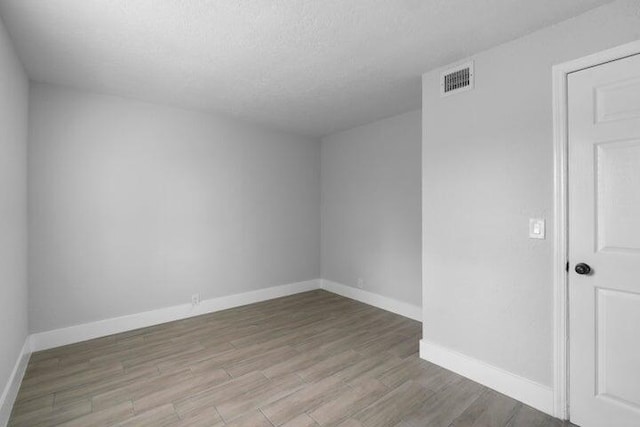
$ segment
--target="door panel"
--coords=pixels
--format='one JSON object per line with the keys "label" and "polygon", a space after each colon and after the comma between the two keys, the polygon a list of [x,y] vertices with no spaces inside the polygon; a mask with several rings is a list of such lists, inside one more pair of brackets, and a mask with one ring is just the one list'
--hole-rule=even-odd
{"label": "door panel", "polygon": [[629,191],[629,188],[640,188],[640,140],[635,140],[601,143],[596,145],[596,203],[597,215],[596,219],[597,241],[597,250],[602,251],[640,251],[640,215],[638,211],[640,204],[640,191]]}
{"label": "door panel", "polygon": [[[570,74],[568,80],[569,158],[569,252],[571,267],[569,275],[570,349],[570,414],[573,422],[584,427],[640,427],[640,56],[637,55]],[[591,265],[592,274],[580,275],[573,271],[577,262]]]}
{"label": "door panel", "polygon": [[595,89],[596,111],[596,117],[597,123],[640,117],[640,104],[638,101],[640,98],[640,79],[634,79],[629,80],[597,87]]}
{"label": "door panel", "polygon": [[629,343],[638,338],[637,331],[640,324],[640,294],[598,288],[596,296],[596,319],[597,323],[596,338],[596,395],[611,398],[623,404],[629,404],[640,410],[640,358],[638,354],[628,351]]}

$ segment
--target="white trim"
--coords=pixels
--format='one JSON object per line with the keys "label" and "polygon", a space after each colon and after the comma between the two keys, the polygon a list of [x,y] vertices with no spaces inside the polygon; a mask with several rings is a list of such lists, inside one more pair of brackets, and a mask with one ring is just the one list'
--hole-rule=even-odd
{"label": "white trim", "polygon": [[554,407],[554,394],[551,388],[504,370],[423,339],[420,343],[420,354],[421,358],[457,373],[548,414],[552,415]]}
{"label": "white trim", "polygon": [[553,311],[554,333],[554,349],[553,353],[554,361],[553,377],[554,391],[554,416],[563,419],[569,419],[568,396],[568,287],[566,265],[568,261],[567,220],[567,163],[568,157],[566,124],[567,102],[566,74],[558,71],[559,67],[553,67],[553,115],[554,137],[554,270],[554,296]]}
{"label": "white trim", "polygon": [[37,333],[30,335],[32,351],[39,351],[137,329],[249,304],[317,289],[324,289],[330,292],[349,298],[420,321],[422,316],[422,311],[421,307],[369,292],[322,279],[316,279],[302,282],[278,286],[227,296],[204,300],[199,305],[194,307],[190,304],[184,304],[113,318]]}
{"label": "white trim", "polygon": [[565,63],[553,66],[553,105],[554,147],[554,228],[555,232],[554,251],[554,385],[554,416],[563,419],[570,419],[569,402],[569,349],[568,318],[568,278],[565,265],[569,259],[567,211],[568,207],[567,195],[568,191],[567,170],[568,159],[567,86],[567,74],[630,56],[640,54],[640,40],[630,43]]}
{"label": "white trim", "polygon": [[369,305],[407,317],[414,320],[421,321],[422,317],[422,309],[421,307],[377,294],[371,292],[323,279],[321,282],[321,288],[333,293],[362,302]]}
{"label": "white trim", "polygon": [[199,305],[194,307],[189,303],[154,310],[135,314],[102,320],[44,332],[36,333],[31,336],[32,351],[39,351],[101,337],[200,315],[299,293],[319,289],[319,278],[302,282],[278,286],[227,296],[204,300]]}
{"label": "white trim", "polygon": [[14,367],[14,368],[0,397],[0,426],[5,427],[9,420],[13,406],[17,397],[19,389],[27,367],[31,353],[30,337],[28,335]]}

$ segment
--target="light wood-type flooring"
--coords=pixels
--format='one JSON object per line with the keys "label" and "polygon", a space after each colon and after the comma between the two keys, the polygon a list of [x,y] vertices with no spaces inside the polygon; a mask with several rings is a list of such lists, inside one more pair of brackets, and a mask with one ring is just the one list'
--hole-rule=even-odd
{"label": "light wood-type flooring", "polygon": [[419,359],[417,352],[421,331],[421,323],[320,290],[232,309],[32,354],[9,425],[14,426],[251,426],[339,426],[346,427],[431,426],[561,426],[565,424],[509,398],[442,368]]}

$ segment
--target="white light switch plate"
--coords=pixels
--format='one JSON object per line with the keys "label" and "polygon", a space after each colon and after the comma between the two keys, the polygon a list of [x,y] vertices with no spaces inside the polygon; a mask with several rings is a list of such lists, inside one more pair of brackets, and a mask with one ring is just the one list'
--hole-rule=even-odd
{"label": "white light switch plate", "polygon": [[529,221],[529,238],[538,239],[545,239],[545,220],[537,218],[530,218]]}

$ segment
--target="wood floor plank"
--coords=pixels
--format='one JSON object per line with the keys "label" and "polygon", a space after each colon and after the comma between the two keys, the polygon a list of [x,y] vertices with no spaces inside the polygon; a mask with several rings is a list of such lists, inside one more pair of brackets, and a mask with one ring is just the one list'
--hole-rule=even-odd
{"label": "wood floor plank", "polygon": [[412,412],[422,406],[434,393],[426,388],[422,387],[411,381],[408,381],[403,384],[386,395],[363,410],[353,418],[368,427],[386,427],[393,426],[402,420],[407,414]]}
{"label": "wood floor plank", "polygon": [[353,427],[425,426],[478,427],[563,426],[568,425],[419,358],[417,354],[421,331],[421,323],[321,290],[317,290],[78,343],[32,354],[9,422],[10,426],[41,427],[66,426],[160,426],[309,427],[330,426]]}
{"label": "wood floor plank", "polygon": [[307,382],[315,382],[333,375],[334,374],[347,368],[362,360],[362,356],[354,350],[348,350],[327,358],[297,373]]}
{"label": "wood floor plank", "polygon": [[298,351],[289,346],[285,346],[262,352],[253,356],[247,357],[242,360],[236,360],[228,364],[225,364],[224,367],[229,374],[233,377],[239,377],[245,374],[252,372],[266,369],[278,363],[283,363],[300,354]]}
{"label": "wood floor plank", "polygon": [[61,407],[56,409],[50,408],[42,408],[34,411],[11,417],[9,424],[10,427],[23,427],[56,426],[63,423],[88,414],[92,411],[91,401],[85,400]]}
{"label": "wood floor plank", "polygon": [[350,418],[340,423],[338,427],[366,427],[359,421],[352,418]]}
{"label": "wood floor plank", "polygon": [[90,413],[58,425],[64,427],[83,427],[90,426],[94,427],[105,426],[111,426],[132,417],[134,413],[132,402],[128,401],[115,406],[103,410]]}
{"label": "wood floor plank", "polygon": [[226,400],[220,403],[216,406],[218,411],[225,421],[230,421],[248,412],[265,406],[289,395],[304,387],[303,381],[296,375],[291,374],[276,378],[271,381],[266,382],[233,399]]}
{"label": "wood floor plank", "polygon": [[206,347],[198,352],[179,354],[172,357],[167,357],[157,361],[154,366],[156,366],[160,372],[165,374],[179,371],[191,366],[199,362],[203,362],[228,351],[233,351],[234,347],[230,343],[225,343],[217,346]]}
{"label": "wood floor plank", "polygon": [[210,389],[192,396],[184,397],[174,402],[177,413],[182,416],[182,414],[205,407],[216,406],[228,400],[233,399],[246,393],[270,381],[261,372],[254,372],[230,381],[222,385]]}
{"label": "wood floor plank", "polygon": [[447,427],[467,409],[486,389],[481,385],[463,378],[448,385],[440,391],[433,394],[430,398],[417,408],[407,412],[407,413],[397,425],[399,427],[420,427],[424,426],[441,427]]}
{"label": "wood floor plank", "polygon": [[438,366],[417,358],[410,358],[395,366],[380,375],[379,379],[390,388],[394,388],[410,380],[432,391],[436,392],[442,389],[452,382],[463,378],[452,372]]}
{"label": "wood floor plank", "polygon": [[125,421],[115,424],[120,427],[160,427],[173,425],[181,421],[177,415],[172,404],[167,404],[162,406],[156,407],[148,411],[140,413],[132,417]]}
{"label": "wood floor plank", "polygon": [[83,384],[80,386],[55,393],[55,397],[54,406],[59,406],[68,404],[76,401],[90,399],[97,395],[104,394],[110,391],[137,384],[147,379],[158,377],[159,373],[156,367],[151,366],[140,369],[134,369],[129,372],[122,373],[121,375],[114,375],[113,377]]}
{"label": "wood floor plank", "polygon": [[177,373],[155,377],[133,382],[124,386],[93,396],[91,400],[93,405],[94,410],[101,410],[118,404],[124,401],[133,401],[159,390],[163,390],[194,377],[190,370],[186,370]]}
{"label": "wood floor plank", "polygon": [[357,382],[365,378],[376,379],[392,369],[404,363],[402,359],[393,356],[386,353],[384,353],[377,355],[371,355],[363,360],[336,373],[337,376],[349,383]]}
{"label": "wood floor plank", "polygon": [[521,404],[516,413],[509,421],[505,427],[558,427],[571,426],[572,424],[551,417],[524,404]]}
{"label": "wood floor plank", "polygon": [[472,427],[495,426],[506,426],[509,421],[520,408],[521,403],[492,390],[486,390],[481,396],[458,417],[451,423],[451,427]]}
{"label": "wood floor plank", "polygon": [[124,369],[121,363],[117,362],[102,366],[88,368],[74,373],[69,373],[59,377],[50,378],[45,381],[39,382],[35,384],[31,384],[27,383],[25,388],[19,397],[22,399],[28,399],[39,396],[60,392],[89,383],[96,381],[107,380],[115,375],[120,375],[124,373]]}
{"label": "wood floor plank", "polygon": [[141,365],[155,365],[160,361],[166,358],[170,359],[183,357],[191,353],[196,353],[205,349],[200,343],[193,344],[185,348],[171,344],[173,343],[166,343],[155,348],[145,350],[142,354],[137,354],[131,357],[122,358],[122,363],[125,368],[130,368]]}
{"label": "wood floor plank", "polygon": [[205,407],[186,413],[180,416],[180,420],[173,423],[170,427],[219,427],[225,425],[224,421],[217,411],[215,407],[211,406],[209,407]]}
{"label": "wood floor plank", "polygon": [[264,375],[269,378],[273,378],[287,374],[296,373],[312,366],[324,360],[331,355],[331,351],[322,346],[314,349],[302,352],[286,361],[280,362],[268,368],[263,371]]}
{"label": "wood floor plank", "polygon": [[309,413],[310,417],[314,419],[319,425],[333,425],[357,413],[379,399],[390,390],[378,380],[370,379],[365,379],[342,392],[336,394],[333,399],[325,403]]}
{"label": "wood floor plank", "polygon": [[273,427],[270,421],[266,418],[262,412],[258,411],[253,411],[225,425],[228,427]]}
{"label": "wood floor plank", "polygon": [[302,413],[313,410],[331,398],[330,396],[337,394],[346,389],[347,385],[339,378],[334,376],[322,380],[313,384],[308,384],[305,388],[267,406],[261,409],[267,417],[275,426],[279,426],[295,418]]}
{"label": "wood floor plank", "polygon": [[168,387],[161,389],[150,389],[150,393],[145,393],[143,396],[132,399],[136,412],[143,412],[155,407],[171,403],[181,398],[186,395],[194,395],[207,390],[217,385],[227,382],[230,378],[227,372],[221,368],[192,378],[188,377],[183,380],[178,382],[174,382]]}
{"label": "wood floor plank", "polygon": [[24,400],[18,399],[15,404],[13,408],[13,415],[16,416],[27,413],[42,410],[52,410],[54,403],[55,396],[52,392],[51,394],[45,395],[28,400]]}
{"label": "wood floor plank", "polygon": [[317,427],[320,425],[316,421],[306,414],[302,414],[283,425],[283,427]]}

